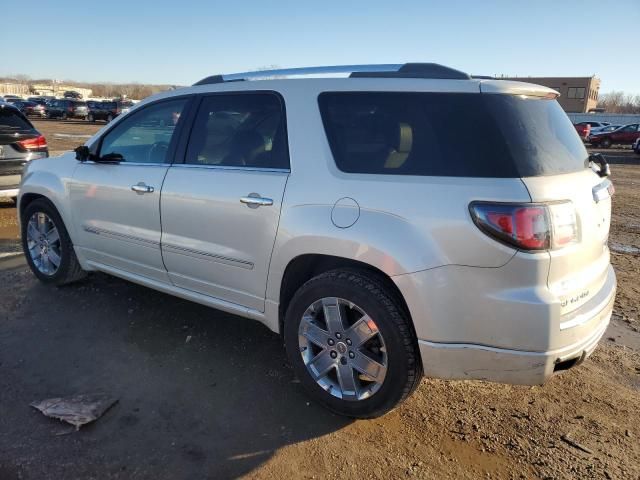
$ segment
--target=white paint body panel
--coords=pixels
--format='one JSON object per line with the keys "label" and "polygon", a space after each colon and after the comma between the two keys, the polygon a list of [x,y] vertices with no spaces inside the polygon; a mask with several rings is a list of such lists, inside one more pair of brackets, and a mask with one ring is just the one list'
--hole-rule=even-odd
{"label": "white paint body panel", "polygon": [[[137,104],[133,112],[156,100],[177,95],[261,90],[278,92],[285,100],[291,172],[242,171],[176,166],[144,167],[90,164],[79,166],[72,154],[29,164],[20,192],[48,197],[61,213],[84,268],[101,270],[175,295],[261,321],[275,332],[279,330],[280,287],[287,266],[300,255],[323,254],[361,261],[386,273],[397,286],[406,301],[414,324],[426,374],[447,378],[474,378],[523,383],[541,383],[553,373],[554,362],[589,355],[603,332],[611,313],[616,283],[604,242],[608,232],[610,200],[593,207],[590,188],[601,180],[590,171],[564,176],[507,179],[423,177],[346,174],[337,169],[325,135],[316,97],[324,91],[389,91],[489,93],[552,96],[553,90],[518,82],[363,78],[355,79],[305,79],[238,82],[191,87],[162,93]],[[560,252],[523,253],[489,238],[472,223],[468,207],[471,201],[520,202],[570,200],[576,204],[586,242]],[[250,209],[238,200],[252,192],[273,199],[273,206]],[[86,232],[87,225],[144,240],[132,246],[123,240]],[[139,181],[158,187],[155,194],[139,196],[126,189]],[[588,298],[569,309],[562,306],[565,298],[588,288]],[[86,143],[90,147],[104,134],[104,129]],[[105,129],[123,120],[129,114],[118,117]],[[602,216],[593,226],[594,214]]]}

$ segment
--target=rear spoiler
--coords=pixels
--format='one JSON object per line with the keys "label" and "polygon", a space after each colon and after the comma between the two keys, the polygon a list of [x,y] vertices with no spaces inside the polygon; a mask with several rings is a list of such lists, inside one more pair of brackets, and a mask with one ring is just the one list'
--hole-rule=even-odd
{"label": "rear spoiler", "polygon": [[480,92],[485,93],[502,94],[521,95],[545,98],[554,99],[560,96],[559,92],[550,88],[540,85],[516,81],[500,80],[480,80]]}

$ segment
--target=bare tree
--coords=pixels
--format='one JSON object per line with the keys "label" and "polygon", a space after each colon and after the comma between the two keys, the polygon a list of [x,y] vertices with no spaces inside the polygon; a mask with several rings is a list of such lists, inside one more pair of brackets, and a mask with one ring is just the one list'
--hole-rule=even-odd
{"label": "bare tree", "polygon": [[603,108],[606,112],[611,113],[634,114],[640,114],[640,95],[634,95],[619,91],[613,91],[609,93],[601,95],[598,102],[598,108]]}

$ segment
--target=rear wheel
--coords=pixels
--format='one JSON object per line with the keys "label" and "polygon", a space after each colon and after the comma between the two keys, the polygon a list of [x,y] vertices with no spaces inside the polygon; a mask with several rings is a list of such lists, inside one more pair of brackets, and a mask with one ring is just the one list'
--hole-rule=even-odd
{"label": "rear wheel", "polygon": [[600,146],[601,146],[604,148],[610,148],[612,144],[612,143],[610,138],[605,138],[600,142]]}
{"label": "rear wheel", "polygon": [[88,121],[91,122],[95,122],[95,120],[93,114],[89,114],[87,118]]}
{"label": "rear wheel", "polygon": [[52,283],[56,285],[62,285],[76,281],[86,276],[86,272],[82,270],[75,254],[70,238],[59,214],[51,202],[45,199],[37,199],[28,205],[21,214],[21,233],[23,250],[29,266],[37,278],[46,283]]}
{"label": "rear wheel", "polygon": [[293,369],[308,393],[321,404],[338,414],[359,418],[370,418],[385,414],[410,395],[420,382],[422,370],[417,344],[409,318],[395,294],[375,275],[363,271],[335,270],[318,276],[305,283],[293,297],[287,310],[284,327],[286,350]]}
{"label": "rear wheel", "polygon": [[111,122],[113,119],[113,117],[110,113],[107,117],[107,123]]}
{"label": "rear wheel", "polygon": [[67,120],[68,118],[68,116],[66,112],[64,112],[63,114],[62,112],[61,119],[63,120]]}

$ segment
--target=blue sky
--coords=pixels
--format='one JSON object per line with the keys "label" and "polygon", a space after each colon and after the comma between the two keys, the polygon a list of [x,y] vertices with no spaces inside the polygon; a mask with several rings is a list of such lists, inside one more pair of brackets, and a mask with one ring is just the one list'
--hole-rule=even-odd
{"label": "blue sky", "polygon": [[[474,74],[495,74],[547,76],[585,76],[596,74],[602,79],[601,92],[620,90],[640,94],[640,54],[637,48],[640,25],[640,0],[618,0],[614,3],[587,0],[525,1],[398,0],[376,1],[321,0],[316,2],[267,0],[191,1],[104,0],[100,2],[69,0],[19,2],[6,0],[1,10],[0,47],[0,75],[21,73],[36,77],[93,81],[189,84],[211,74],[250,70],[269,65],[285,67],[363,63],[439,62]],[[43,33],[35,33],[39,24]]]}

